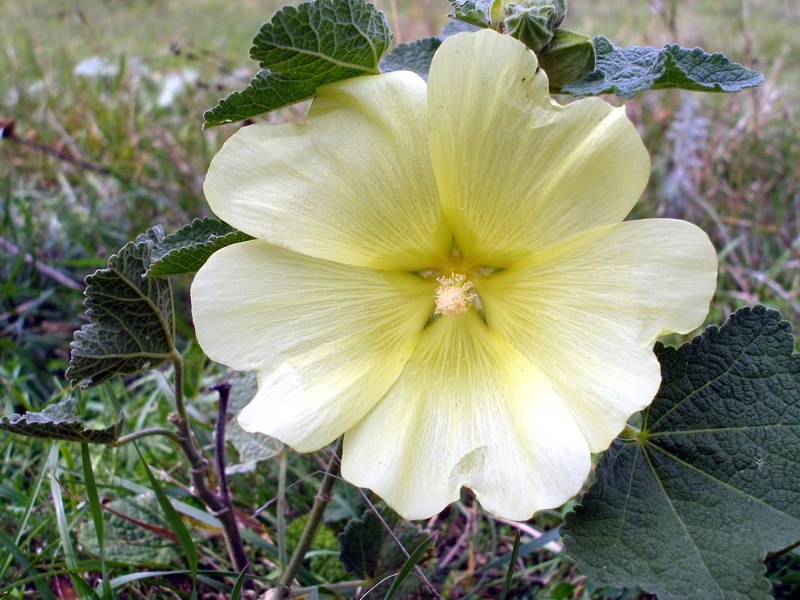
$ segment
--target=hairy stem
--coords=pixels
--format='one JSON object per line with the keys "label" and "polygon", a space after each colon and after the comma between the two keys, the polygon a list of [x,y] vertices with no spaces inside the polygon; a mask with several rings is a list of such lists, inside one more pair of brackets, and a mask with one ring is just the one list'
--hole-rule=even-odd
{"label": "hairy stem", "polygon": [[190,424],[183,394],[183,362],[179,353],[173,349],[172,363],[174,367],[175,381],[174,380],[176,413],[170,419],[177,429],[177,440],[181,450],[189,462],[192,487],[194,494],[204,502],[209,512],[219,520],[229,556],[236,571],[241,572],[248,568],[249,564],[234,513],[224,473],[224,423],[230,385],[222,384],[214,388],[219,392],[220,400],[216,428],[217,438],[215,443],[217,472],[219,483],[219,489],[216,493],[209,485],[208,472],[209,464],[197,442]]}
{"label": "hairy stem", "polygon": [[287,464],[288,460],[287,452],[285,449],[280,452],[279,461],[278,494],[276,505],[276,515],[278,542],[279,567],[282,573],[287,567],[286,532],[286,498],[285,494],[286,488]]}
{"label": "hairy stem", "polygon": [[[348,581],[332,583],[326,583],[324,586],[325,589],[333,592],[342,591],[347,591],[356,588],[365,587],[371,583],[369,580],[354,580],[352,581]],[[319,586],[313,586],[311,587],[304,587],[296,588],[289,593],[288,597],[291,598],[305,596],[318,590]]]}
{"label": "hairy stem", "polygon": [[276,600],[283,600],[290,597],[291,587],[292,582],[301,568],[306,553],[310,547],[317,529],[321,523],[324,511],[331,499],[333,487],[338,476],[340,467],[339,458],[342,448],[343,438],[340,438],[334,451],[315,499],[310,514],[297,545],[286,569],[281,575],[275,596]]}
{"label": "hairy stem", "polygon": [[160,427],[150,427],[121,436],[111,445],[114,446],[120,446],[126,443],[137,440],[144,437],[160,435],[169,438],[175,442],[180,442],[179,435],[174,430]]}

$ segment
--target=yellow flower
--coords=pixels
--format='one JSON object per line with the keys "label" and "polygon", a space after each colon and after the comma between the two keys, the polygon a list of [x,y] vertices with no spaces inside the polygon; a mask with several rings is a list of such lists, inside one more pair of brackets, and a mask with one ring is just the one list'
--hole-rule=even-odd
{"label": "yellow flower", "polygon": [[622,222],[640,196],[649,176],[649,156],[625,112],[594,98],[560,106],[549,98],[546,76],[537,70],[536,56],[515,40],[488,30],[447,38],[435,56],[427,84],[409,71],[361,77],[319,88],[305,123],[244,127],[230,139],[211,164],[204,190],[217,216],[258,239],[219,250],[198,273],[191,291],[198,339],[210,358],[237,369],[257,371],[260,391],[238,418],[245,429],[272,435],[302,452],[317,450],[344,434],[342,474],[351,483],[373,489],[405,518],[428,518],[459,497],[461,486],[472,488],[487,511],[521,520],[542,508],[557,507],[578,492],[590,468],[590,453],[605,450],[631,414],[650,403],[660,383],[660,370],[651,348],[656,337],[666,332],[688,332],[703,322],[716,282],[716,255],[705,233],[687,222],[662,219]]}

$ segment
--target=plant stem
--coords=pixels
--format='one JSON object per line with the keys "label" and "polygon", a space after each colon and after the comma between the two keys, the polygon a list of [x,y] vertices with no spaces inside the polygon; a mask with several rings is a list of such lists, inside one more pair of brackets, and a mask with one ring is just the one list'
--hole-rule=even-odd
{"label": "plant stem", "polygon": [[280,452],[279,461],[278,492],[276,507],[277,534],[278,536],[278,551],[280,572],[283,572],[287,567],[286,532],[286,498],[285,494],[286,488],[287,464],[287,452],[285,448]]}
{"label": "plant stem", "polygon": [[221,382],[210,387],[211,390],[217,391],[219,396],[218,411],[218,416],[215,426],[215,461],[218,474],[219,486],[219,494],[221,498],[226,504],[231,505],[231,500],[225,470],[225,424],[227,416],[227,410],[229,394],[231,387],[230,383],[226,382]]}
{"label": "plant stem", "polygon": [[627,423],[625,427],[619,435],[621,439],[634,441],[638,439],[642,431],[628,424]]}
{"label": "plant stem", "polygon": [[[209,463],[198,446],[188,418],[183,392],[183,362],[179,353],[173,349],[172,354],[172,361],[174,368],[174,386],[176,414],[170,416],[170,420],[176,427],[179,447],[189,462],[193,493],[204,502],[209,512],[219,520],[229,556],[236,571],[241,572],[248,568],[249,564],[234,513],[224,473],[224,421],[230,387],[227,383],[216,388],[220,396],[220,406],[216,427],[217,436],[216,445],[216,461],[219,483],[219,492],[212,491],[207,478]],[[253,585],[248,581],[245,585]]]}
{"label": "plant stem", "polygon": [[310,514],[297,545],[293,553],[288,566],[281,576],[276,591],[275,600],[284,600],[290,597],[291,584],[301,567],[306,553],[310,547],[317,529],[321,523],[324,511],[331,499],[333,487],[338,476],[340,466],[339,459],[344,438],[340,438],[334,451],[315,499]]}
{"label": "plant stem", "polygon": [[180,442],[179,435],[174,430],[158,427],[151,427],[149,428],[145,428],[120,437],[111,445],[115,446],[119,446],[124,444],[144,437],[160,435],[169,438],[173,441]]}
{"label": "plant stem", "polygon": [[[219,486],[218,498],[223,509],[215,515],[224,523],[223,531],[229,555],[233,561],[235,568],[239,572],[249,569],[249,564],[236,520],[230,495],[225,470],[225,426],[229,394],[231,387],[228,382],[222,382],[210,388],[218,392],[219,396],[218,416],[215,426],[215,457]],[[244,583],[246,589],[252,586],[249,580]]]}
{"label": "plant stem", "polygon": [[[353,581],[348,581],[332,583],[326,583],[324,586],[325,589],[333,592],[350,590],[354,588],[365,587],[371,583],[369,580],[355,580]],[[297,597],[309,594],[317,590],[319,586],[314,586],[310,587],[303,587],[297,588],[291,591],[288,596],[290,598]]]}

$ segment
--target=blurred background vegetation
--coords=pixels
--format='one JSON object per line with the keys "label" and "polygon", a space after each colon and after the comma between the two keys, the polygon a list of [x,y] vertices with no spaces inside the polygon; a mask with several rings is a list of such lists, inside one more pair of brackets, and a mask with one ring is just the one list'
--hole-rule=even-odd
{"label": "blurred background vegetation", "polygon": [[[201,190],[210,159],[237,125],[201,131],[202,113],[230,91],[244,87],[257,67],[246,57],[251,38],[280,4],[274,0],[26,0],[0,0],[0,308],[0,414],[37,410],[69,393],[63,376],[73,331],[83,325],[82,278],[105,265],[110,254],[156,222],[168,232],[208,212]],[[797,0],[573,0],[564,26],[590,35],[605,34],[618,46],[678,43],[720,52],[767,75],[763,87],[734,95],[649,92],[627,104],[653,158],[652,181],[634,216],[682,217],[704,227],[720,251],[720,286],[708,323],[720,324],[737,307],[762,303],[778,309],[794,324],[800,323],[800,119],[800,26]],[[98,577],[96,536],[88,514],[79,447],[0,435],[0,596],[73,597],[69,569],[93,585]],[[116,590],[120,597],[183,597],[188,591],[186,578],[151,573],[183,568],[158,514],[137,454],[129,447],[91,450],[98,485],[105,500],[126,503],[121,511],[137,517],[112,526],[106,550],[114,576],[133,575]],[[468,498],[428,526],[437,533],[438,581],[451,597],[496,597],[506,570],[487,568],[513,541],[513,527],[478,511]],[[124,408],[132,426],[163,425],[170,410],[170,385],[162,373],[129,378],[78,396],[80,411],[91,423],[107,424]],[[230,478],[257,575],[268,575],[274,568],[274,509],[252,514],[275,499],[278,461],[272,460]],[[599,590],[577,574],[555,544],[520,557],[515,597],[560,598],[637,597],[638,591]],[[217,375],[204,368],[204,356],[193,347],[188,315],[188,280],[176,282],[180,328],[191,358],[186,385],[201,440],[210,444],[216,397],[202,391]],[[399,42],[437,33],[447,16],[445,0],[380,0]],[[143,445],[169,496],[194,507],[184,466],[172,446],[151,437]],[[308,511],[320,477],[317,456],[288,456],[290,521]],[[206,571],[228,569],[220,538],[198,514],[187,517]],[[325,519],[332,534],[364,509],[363,498],[341,485]],[[800,584],[794,558],[769,563],[777,595],[796,593]],[[225,597],[232,583],[221,575],[206,575],[201,589],[210,597]],[[530,522],[528,535],[558,526],[561,512],[553,511]],[[265,121],[302,118],[303,106],[263,117]],[[55,523],[65,518],[71,540],[63,540]],[[15,583],[43,572],[39,585]],[[325,568],[310,566],[319,581]]]}

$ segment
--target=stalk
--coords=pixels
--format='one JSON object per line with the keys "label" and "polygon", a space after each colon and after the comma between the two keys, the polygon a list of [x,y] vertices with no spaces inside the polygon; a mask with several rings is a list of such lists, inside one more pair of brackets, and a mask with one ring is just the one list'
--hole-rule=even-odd
{"label": "stalk", "polygon": [[342,448],[343,438],[340,438],[329,463],[307,521],[297,545],[286,569],[281,575],[275,596],[275,600],[284,600],[290,597],[291,591],[291,585],[302,565],[306,553],[310,547],[317,529],[321,523],[324,511],[332,497],[332,491],[340,470],[339,456]]}
{"label": "stalk", "polygon": [[[179,447],[189,463],[191,480],[193,493],[204,502],[208,511],[220,521],[223,536],[229,557],[235,570],[240,573],[249,568],[249,564],[234,513],[225,475],[224,460],[225,421],[230,385],[226,383],[219,384],[213,388],[219,393],[219,407],[215,431],[215,459],[219,489],[215,491],[210,487],[208,474],[209,464],[197,442],[188,417],[183,392],[183,362],[179,353],[173,349],[172,361],[174,368],[174,385],[176,413],[170,415],[169,419],[178,432],[176,437]],[[253,584],[248,581],[245,585],[249,587]]]}

